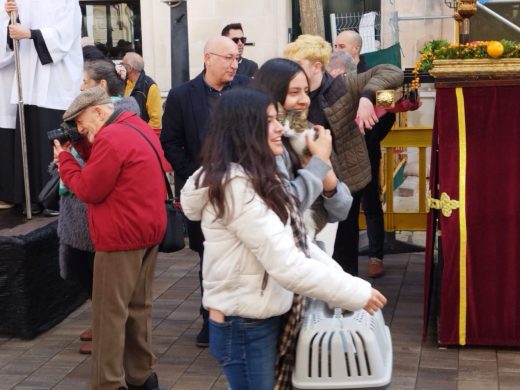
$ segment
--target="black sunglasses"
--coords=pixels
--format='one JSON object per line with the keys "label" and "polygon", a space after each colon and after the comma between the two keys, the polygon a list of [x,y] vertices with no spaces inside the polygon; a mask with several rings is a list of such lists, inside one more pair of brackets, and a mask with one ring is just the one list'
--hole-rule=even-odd
{"label": "black sunglasses", "polygon": [[247,37],[234,37],[230,39],[236,44],[240,41],[243,43],[241,44],[245,44],[247,40]]}

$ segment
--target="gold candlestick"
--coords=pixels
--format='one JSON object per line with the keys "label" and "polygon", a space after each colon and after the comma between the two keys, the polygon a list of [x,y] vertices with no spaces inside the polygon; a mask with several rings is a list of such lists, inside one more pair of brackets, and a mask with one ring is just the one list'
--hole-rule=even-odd
{"label": "gold candlestick", "polygon": [[463,18],[459,15],[457,11],[455,11],[453,15],[453,17],[458,24],[458,42],[456,43],[460,44],[461,42],[461,36],[463,28]]}
{"label": "gold candlestick", "polygon": [[459,34],[459,43],[464,44],[469,42],[470,26],[470,19],[477,11],[477,5],[476,0],[459,0],[457,3],[456,13],[462,18],[462,30]]}

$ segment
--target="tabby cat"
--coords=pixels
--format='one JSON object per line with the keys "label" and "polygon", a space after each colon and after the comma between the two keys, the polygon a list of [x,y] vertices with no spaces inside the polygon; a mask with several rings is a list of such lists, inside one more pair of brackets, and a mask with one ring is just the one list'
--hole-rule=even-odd
{"label": "tabby cat", "polygon": [[[293,110],[286,110],[280,105],[278,105],[278,121],[284,126],[283,136],[287,138],[289,142],[289,154],[296,154],[299,161],[293,165],[294,174],[302,167],[302,163],[310,154],[306,146],[305,134],[309,134],[314,139],[316,136],[316,132],[309,121],[307,121],[305,113],[301,111]],[[323,229],[327,222],[328,213],[323,206],[323,201],[322,197],[318,197],[311,207],[303,213],[304,223],[308,234],[314,241],[316,234]]]}

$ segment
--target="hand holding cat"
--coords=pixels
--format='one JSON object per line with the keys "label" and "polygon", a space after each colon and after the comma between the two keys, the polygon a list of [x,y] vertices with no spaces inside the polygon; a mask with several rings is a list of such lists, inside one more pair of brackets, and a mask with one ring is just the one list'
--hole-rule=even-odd
{"label": "hand holding cat", "polygon": [[330,130],[326,129],[322,126],[318,125],[315,125],[314,128],[316,131],[317,135],[315,139],[311,139],[313,138],[307,134],[305,134],[306,138],[306,142],[307,148],[312,155],[317,157],[326,162],[328,162],[330,158],[332,150],[332,138]]}
{"label": "hand holding cat", "polygon": [[365,97],[361,97],[359,101],[358,111],[357,112],[355,121],[359,128],[362,134],[365,134],[365,128],[371,129],[378,121],[378,118],[375,112],[373,103],[369,99]]}

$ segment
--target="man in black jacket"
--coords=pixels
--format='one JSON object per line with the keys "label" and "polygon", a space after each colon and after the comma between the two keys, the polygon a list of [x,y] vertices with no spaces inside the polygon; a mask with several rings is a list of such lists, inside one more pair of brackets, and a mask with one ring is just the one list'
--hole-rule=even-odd
{"label": "man in black jacket", "polygon": [[244,75],[249,77],[253,77],[255,73],[258,69],[258,66],[256,62],[243,57],[243,53],[244,49],[247,39],[244,35],[242,27],[240,23],[232,23],[224,27],[221,33],[221,35],[229,38],[235,42],[238,48],[240,58],[238,63],[238,67],[237,74]]}
{"label": "man in black jacket", "polygon": [[[162,120],[163,128],[160,138],[166,157],[174,169],[175,187],[175,193],[177,198],[187,178],[200,167],[199,154],[207,132],[208,119],[218,103],[219,98],[225,91],[248,82],[250,78],[236,74],[240,57],[237,45],[229,38],[221,36],[208,40],[204,48],[204,71],[193,79],[172,89],[168,95]],[[190,249],[199,253],[201,265],[199,272],[202,292],[202,273],[203,243],[204,239],[199,222],[187,221]],[[203,327],[197,338],[197,345],[202,347],[209,346],[208,312],[201,307],[201,312],[204,320]]]}

